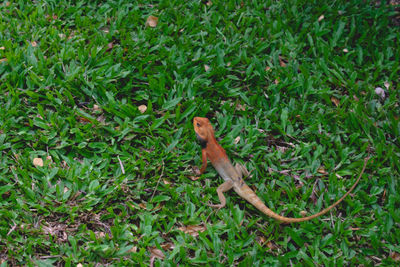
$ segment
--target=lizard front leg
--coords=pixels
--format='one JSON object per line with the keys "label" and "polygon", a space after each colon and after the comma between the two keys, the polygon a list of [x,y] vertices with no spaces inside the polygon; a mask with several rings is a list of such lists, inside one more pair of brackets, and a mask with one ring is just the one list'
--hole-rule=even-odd
{"label": "lizard front leg", "polygon": [[243,178],[249,176],[250,174],[245,166],[239,163],[236,163],[235,168],[240,177]]}
{"label": "lizard front leg", "polygon": [[207,153],[205,149],[202,149],[202,166],[200,170],[200,174],[203,174],[206,169],[207,165]]}
{"label": "lizard front leg", "polygon": [[217,188],[217,192],[220,202],[220,204],[209,204],[209,206],[220,209],[224,207],[226,204],[226,199],[223,193],[228,191],[232,188],[234,184],[233,181],[229,180],[222,184]]}

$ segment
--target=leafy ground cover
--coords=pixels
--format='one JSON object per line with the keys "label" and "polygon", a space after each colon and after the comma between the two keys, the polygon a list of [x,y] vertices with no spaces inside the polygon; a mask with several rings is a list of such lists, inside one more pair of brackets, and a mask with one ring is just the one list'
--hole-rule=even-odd
{"label": "leafy ground cover", "polygon": [[[1,266],[24,265],[134,265],[238,265],[242,266],[289,265],[397,265],[400,259],[399,164],[400,151],[399,64],[399,9],[388,1],[250,1],[137,1],[7,1],[0,5],[0,262]],[[301,212],[315,213],[336,200],[351,186],[361,169],[364,158],[370,157],[366,172],[353,194],[327,216],[299,224],[283,225],[263,215],[232,192],[227,193],[227,207],[217,211],[205,204],[218,201],[215,190],[222,180],[210,166],[198,181],[194,179],[197,166],[201,165],[200,148],[195,139],[191,122],[194,116],[207,116],[215,126],[218,139],[233,161],[245,163],[252,174],[246,181],[269,206],[278,213],[298,217]]]}

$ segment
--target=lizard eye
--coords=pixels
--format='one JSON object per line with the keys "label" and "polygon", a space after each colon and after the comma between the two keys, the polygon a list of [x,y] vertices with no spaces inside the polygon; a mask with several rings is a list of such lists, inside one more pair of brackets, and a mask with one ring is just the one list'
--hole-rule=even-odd
{"label": "lizard eye", "polygon": [[200,127],[201,126],[200,123],[197,123],[197,127]]}

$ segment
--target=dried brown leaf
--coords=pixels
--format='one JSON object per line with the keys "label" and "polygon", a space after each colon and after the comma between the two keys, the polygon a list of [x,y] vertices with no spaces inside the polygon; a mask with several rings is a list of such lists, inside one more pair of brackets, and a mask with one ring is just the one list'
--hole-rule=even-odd
{"label": "dried brown leaf", "polygon": [[396,262],[400,262],[400,253],[395,252],[391,252],[390,255],[390,256],[392,259],[393,260]]}
{"label": "dried brown leaf", "polygon": [[338,107],[340,103],[340,101],[336,98],[332,96],[331,98],[332,104],[333,102],[335,106]]}
{"label": "dried brown leaf", "polygon": [[146,21],[146,26],[152,27],[153,28],[157,26],[158,22],[158,17],[153,16],[149,16]]}
{"label": "dried brown leaf", "polygon": [[189,177],[192,181],[196,181],[196,180],[200,179],[200,176],[189,176]]}
{"label": "dried brown leaf", "polygon": [[209,66],[205,64],[204,67],[204,68],[206,72],[209,71],[210,67]]}
{"label": "dried brown leaf", "polygon": [[271,67],[267,66],[266,65],[265,71],[270,71],[271,69]]}
{"label": "dried brown leaf", "polygon": [[31,45],[34,47],[38,46],[37,45],[37,42],[35,41],[31,41]]}
{"label": "dried brown leaf", "polygon": [[0,60],[0,64],[2,62],[6,62],[7,60],[7,58],[3,58],[1,59]]}
{"label": "dried brown leaf", "polygon": [[199,232],[204,232],[206,229],[206,227],[201,225],[190,225],[188,226],[183,226],[178,228],[178,230],[179,230],[194,237],[197,237],[199,234]]}
{"label": "dried brown leaf", "polygon": [[305,211],[300,211],[300,215],[303,217],[305,217],[307,214],[307,212]]}
{"label": "dried brown leaf", "polygon": [[271,250],[277,250],[278,248],[278,247],[274,242],[270,241],[269,240],[266,244],[267,247]]}
{"label": "dried brown leaf", "polygon": [[318,22],[322,21],[324,19],[324,15],[322,15],[318,18]]}
{"label": "dried brown leaf", "polygon": [[171,182],[164,178],[163,180],[164,184],[171,184]]}
{"label": "dried brown leaf", "polygon": [[34,158],[33,160],[33,164],[34,166],[38,166],[43,167],[44,163],[43,165],[43,159],[41,158]]}
{"label": "dried brown leaf", "polygon": [[279,56],[279,62],[281,67],[286,67],[286,64],[283,58],[284,57]]}

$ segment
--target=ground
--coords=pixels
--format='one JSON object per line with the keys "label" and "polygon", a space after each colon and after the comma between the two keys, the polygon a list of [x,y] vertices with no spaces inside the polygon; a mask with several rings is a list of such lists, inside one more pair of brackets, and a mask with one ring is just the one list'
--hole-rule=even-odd
{"label": "ground", "polygon": [[[7,1],[0,4],[0,266],[26,265],[30,266],[165,265],[259,266],[282,265],[338,266],[343,265],[398,265],[400,258],[399,172],[400,142],[399,73],[400,52],[399,9],[394,1],[190,1],[46,1]],[[244,180],[270,208],[282,215],[296,217],[317,212],[342,196],[359,175],[365,158],[370,158],[364,175],[353,193],[329,214],[308,222],[285,225],[267,217],[232,192],[227,192],[227,206],[219,211],[206,204],[219,202],[215,190],[223,182],[211,165],[200,178],[196,173],[201,163],[201,152],[192,127],[192,119],[196,116],[208,117],[215,128],[217,138],[233,162],[243,162],[252,173]]]}

